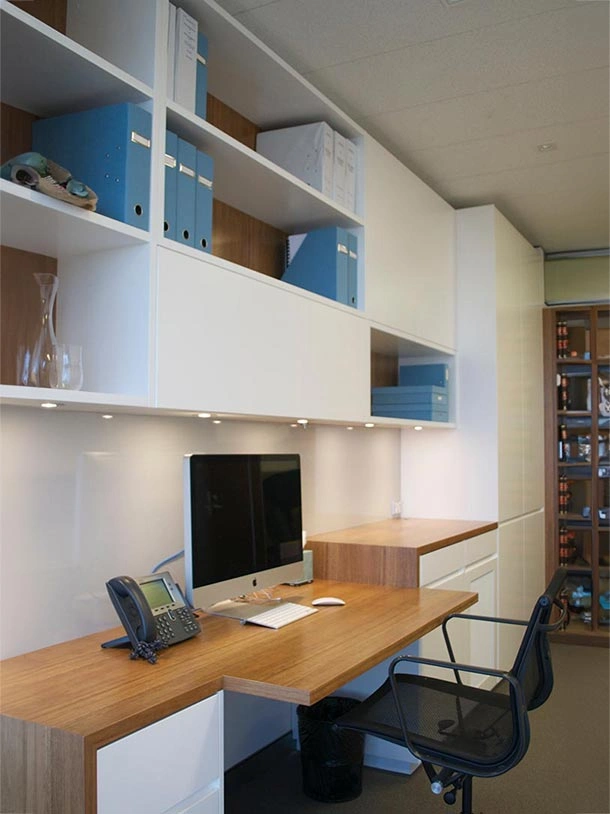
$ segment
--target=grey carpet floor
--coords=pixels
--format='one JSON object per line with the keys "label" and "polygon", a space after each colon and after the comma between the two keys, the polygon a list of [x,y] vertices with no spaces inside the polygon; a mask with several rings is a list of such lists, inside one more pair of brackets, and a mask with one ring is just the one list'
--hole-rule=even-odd
{"label": "grey carpet floor", "polygon": [[[495,778],[474,779],[474,813],[480,814],[610,814],[609,688],[609,652],[604,648],[552,645],[555,683],[552,696],[544,706],[530,714],[531,740],[529,750],[520,764],[506,774]],[[227,773],[225,791],[225,814],[460,814],[460,805],[449,806],[430,792],[427,776],[420,767],[411,777],[364,768],[362,794],[356,800],[340,803],[320,803],[309,798],[302,792],[299,754],[290,748],[277,749],[272,747]]]}

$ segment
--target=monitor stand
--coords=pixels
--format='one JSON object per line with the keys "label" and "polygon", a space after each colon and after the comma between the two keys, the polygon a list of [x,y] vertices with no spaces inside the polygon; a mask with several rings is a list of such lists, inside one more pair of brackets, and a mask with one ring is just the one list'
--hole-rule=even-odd
{"label": "monitor stand", "polygon": [[252,617],[271,609],[279,606],[285,604],[286,600],[270,600],[253,601],[227,600],[218,602],[204,609],[205,613],[213,615],[217,615],[236,619],[245,622]]}

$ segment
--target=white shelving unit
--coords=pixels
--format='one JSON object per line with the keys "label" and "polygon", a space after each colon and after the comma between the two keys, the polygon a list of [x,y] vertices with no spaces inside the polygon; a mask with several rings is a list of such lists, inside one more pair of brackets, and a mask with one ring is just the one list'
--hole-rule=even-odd
{"label": "white shelving unit", "polygon": [[[0,0],[2,63],[2,102],[42,117],[127,101],[145,106],[153,115],[153,143],[151,153],[151,224],[149,232],[64,204],[4,180],[0,185],[3,245],[57,258],[59,281],[57,326],[59,338],[84,345],[85,391],[60,394],[65,409],[111,408],[116,411],[173,413],[215,409],[225,414],[264,420],[303,417],[325,423],[374,423],[392,427],[440,423],[370,418],[370,353],[382,342],[396,342],[406,355],[451,356],[452,350],[420,329],[409,333],[409,325],[376,323],[367,312],[367,287],[373,279],[378,302],[385,275],[391,274],[390,297],[396,291],[396,260],[386,269],[385,258],[365,253],[364,182],[367,136],[359,126],[212,0],[181,0],[177,3],[197,19],[209,42],[208,92],[264,130],[322,119],[356,143],[359,152],[356,212],[349,211],[223,132],[165,97],[168,0],[107,0],[101,20],[97,0],[67,0],[67,37],[4,0]],[[331,224],[352,230],[359,236],[359,310],[351,309],[217,257],[197,252],[162,238],[164,132],[167,127],[214,157],[214,198],[285,233],[300,233]],[[2,385],[0,403],[34,405],[47,395],[46,391]],[[377,218],[372,245],[383,246],[383,222]]]}

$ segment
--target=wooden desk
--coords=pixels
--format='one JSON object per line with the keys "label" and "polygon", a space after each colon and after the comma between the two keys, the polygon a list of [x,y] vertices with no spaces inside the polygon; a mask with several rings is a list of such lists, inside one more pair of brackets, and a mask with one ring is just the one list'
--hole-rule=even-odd
{"label": "wooden desk", "polygon": [[[126,650],[100,650],[100,643],[119,634],[120,630],[106,631],[1,662],[2,762],[3,811],[15,811],[20,787],[40,788],[40,799],[52,799],[51,786],[81,787],[80,802],[69,809],[63,801],[61,814],[94,814],[96,795],[96,749],[174,713],[223,689],[307,705],[311,705],[438,626],[447,613],[461,611],[477,602],[475,593],[421,589],[403,589],[317,580],[313,584],[297,587],[284,586],[277,591],[287,598],[308,603],[317,596],[334,595],[345,599],[346,606],[320,608],[319,612],[277,631],[202,614],[202,635],[162,652],[156,665],[128,659]],[[31,807],[32,812],[60,813],[60,809]]]}
{"label": "wooden desk", "polygon": [[401,587],[419,587],[420,558],[434,551],[480,536],[497,528],[497,522],[417,518],[394,518],[340,530],[314,535],[308,538],[307,547],[313,551],[315,576],[324,579],[340,578],[356,582]]}

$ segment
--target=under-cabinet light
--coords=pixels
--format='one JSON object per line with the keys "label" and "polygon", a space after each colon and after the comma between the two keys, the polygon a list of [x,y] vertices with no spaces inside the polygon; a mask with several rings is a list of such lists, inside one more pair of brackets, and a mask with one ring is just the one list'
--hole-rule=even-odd
{"label": "under-cabinet light", "polygon": [[421,431],[423,430],[423,426],[418,425],[413,427],[413,429],[416,431]]}
{"label": "under-cabinet light", "polygon": [[302,418],[297,420],[297,423],[301,425],[306,425],[309,423],[307,419]]}
{"label": "under-cabinet light", "polygon": [[101,417],[106,420],[110,420],[113,419],[113,415],[109,414],[103,414]]}
{"label": "under-cabinet light", "polygon": [[209,418],[211,417],[211,413],[207,412],[201,412],[197,414],[197,417],[202,418]]}
{"label": "under-cabinet light", "polygon": [[346,429],[350,431],[354,429],[353,426],[347,426]]}
{"label": "under-cabinet light", "polygon": [[364,426],[366,428],[371,428],[375,427],[375,424],[370,422],[369,423],[365,423]]}
{"label": "under-cabinet light", "polygon": [[212,423],[215,424],[220,424],[223,422],[219,419],[214,419]]}
{"label": "under-cabinet light", "polygon": [[293,428],[297,428],[299,425],[297,423],[293,423],[289,425]]}
{"label": "under-cabinet light", "polygon": [[52,409],[58,407],[58,403],[52,402],[44,402],[39,405],[43,408],[48,409]]}

